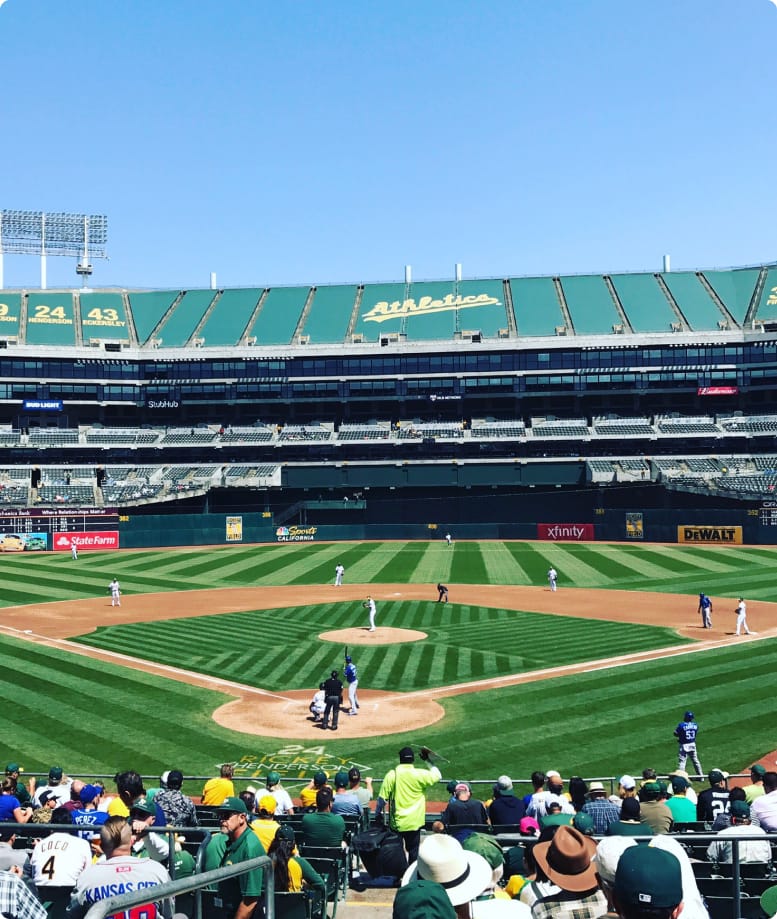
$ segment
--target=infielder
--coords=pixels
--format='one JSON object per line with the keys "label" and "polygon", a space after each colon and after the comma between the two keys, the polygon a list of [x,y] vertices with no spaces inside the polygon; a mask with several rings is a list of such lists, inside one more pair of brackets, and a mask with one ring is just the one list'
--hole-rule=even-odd
{"label": "infielder", "polygon": [[743,598],[739,598],[738,605],[735,610],[737,616],[736,625],[736,635],[739,636],[743,627],[745,634],[751,634],[746,619],[746,604]]}
{"label": "infielder", "polygon": [[362,605],[366,609],[369,611],[369,631],[375,631],[375,625],[376,605],[374,600],[369,595]]}
{"label": "infielder", "polygon": [[334,586],[342,586],[342,581],[345,569],[341,563],[338,563],[335,569],[335,579]]}
{"label": "infielder", "polygon": [[348,694],[350,706],[348,715],[357,715],[359,708],[357,696],[358,680],[358,674],[356,665],[352,662],[352,656],[346,655],[344,673],[346,681],[348,685]]}
{"label": "infielder", "polygon": [[118,580],[114,577],[112,581],[109,584],[109,589],[112,601],[111,605],[112,607],[121,606],[120,593],[120,586]]}
{"label": "infielder", "polygon": [[709,597],[703,593],[699,593],[699,612],[702,618],[703,626],[704,629],[711,629],[712,627],[711,621],[712,607],[712,603]]}
{"label": "infielder", "polygon": [[551,566],[548,571],[548,581],[550,586],[550,590],[554,592],[557,590],[557,579],[558,575],[556,569]]}
{"label": "infielder", "polygon": [[438,593],[438,602],[448,602],[448,590],[447,586],[442,584],[443,583],[438,583],[437,587]]}
{"label": "infielder", "polygon": [[690,757],[697,775],[704,775],[697,753],[696,740],[699,728],[692,711],[685,711],[684,720],[676,726],[674,733],[678,740],[678,770],[684,770],[687,758]]}

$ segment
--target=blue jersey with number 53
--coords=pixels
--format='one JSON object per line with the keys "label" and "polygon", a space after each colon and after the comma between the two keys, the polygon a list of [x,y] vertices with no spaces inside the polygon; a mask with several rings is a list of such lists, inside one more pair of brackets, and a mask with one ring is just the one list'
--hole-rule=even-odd
{"label": "blue jersey with number 53", "polygon": [[698,724],[694,721],[683,721],[685,722],[680,722],[674,732],[680,743],[691,743],[696,741],[698,730]]}

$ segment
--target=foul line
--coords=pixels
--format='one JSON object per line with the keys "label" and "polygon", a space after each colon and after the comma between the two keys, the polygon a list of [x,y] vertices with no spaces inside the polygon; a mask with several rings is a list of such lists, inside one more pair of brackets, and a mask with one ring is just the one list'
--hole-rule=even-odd
{"label": "foul line", "polygon": [[183,676],[197,684],[209,684],[214,688],[221,688],[232,691],[236,695],[255,695],[292,703],[298,701],[288,697],[263,689],[181,668],[162,664],[97,647],[79,644],[66,639],[58,639],[36,634],[28,630],[21,630],[7,626],[0,626],[2,630],[15,633],[25,639],[53,646],[60,646],[92,659],[102,656],[134,665],[134,669],[147,672],[151,670],[160,675],[166,674]]}

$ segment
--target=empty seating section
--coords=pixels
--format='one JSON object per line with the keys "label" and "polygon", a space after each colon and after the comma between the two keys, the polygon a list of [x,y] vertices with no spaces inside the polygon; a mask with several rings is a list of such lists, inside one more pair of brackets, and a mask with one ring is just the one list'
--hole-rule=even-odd
{"label": "empty seating section", "polygon": [[128,322],[123,298],[120,293],[102,292],[81,292],[79,298],[81,330],[82,341],[87,344],[94,339],[102,340],[107,339],[125,341],[130,339]]}
{"label": "empty seating section", "polygon": [[264,291],[264,288],[249,288],[224,290],[219,297],[198,333],[198,337],[203,338],[205,347],[220,346],[232,346],[240,344],[246,336],[246,330],[256,307]]}
{"label": "empty seating section", "polygon": [[723,476],[716,480],[718,491],[730,491],[738,493],[773,497],[777,486],[777,473],[772,474],[731,476]]}
{"label": "empty seating section", "polygon": [[337,432],[337,439],[342,441],[367,440],[386,440],[391,438],[391,425],[387,422],[381,425],[379,424],[368,425],[350,424],[342,424]]}
{"label": "empty seating section", "polygon": [[680,460],[676,458],[664,457],[652,459],[653,464],[663,476],[673,477],[682,475],[683,471]]}
{"label": "empty seating section", "polygon": [[103,486],[102,490],[104,503],[107,506],[117,505],[127,503],[134,503],[140,500],[149,500],[160,496],[164,488],[161,484],[143,485],[138,481],[134,482],[118,482]]}
{"label": "empty seating section", "polygon": [[510,278],[510,286],[515,320],[519,336],[555,336],[557,329],[567,325],[552,278],[544,277],[542,278]]}
{"label": "empty seating section", "polygon": [[50,292],[28,294],[27,303],[26,329],[24,335],[26,344],[37,345],[72,346],[76,344],[75,323],[75,312],[72,292]]}
{"label": "empty seating section", "polygon": [[237,466],[230,466],[225,471],[225,477],[230,478],[243,478],[255,474],[255,467],[248,465],[239,465]]}
{"label": "empty seating section", "polygon": [[397,432],[397,437],[401,440],[424,438],[432,438],[446,440],[463,438],[464,431],[460,423],[440,423],[402,422]]}
{"label": "empty seating section", "polygon": [[720,474],[720,466],[716,460],[709,458],[699,458],[689,457],[684,460],[686,470],[686,474],[703,476],[716,475]]}
{"label": "empty seating section", "polygon": [[155,443],[162,438],[162,431],[146,431],[132,428],[124,429],[106,429],[91,428],[85,432],[85,439],[88,444],[97,446],[146,445]]}
{"label": "empty seating section", "polygon": [[574,437],[578,438],[590,436],[589,428],[585,419],[569,419],[565,420],[557,419],[553,420],[545,419],[532,419],[530,431],[533,437]]}
{"label": "empty seating section", "polygon": [[259,312],[252,326],[247,333],[249,337],[256,337],[256,345],[285,345],[290,343],[303,312],[310,290],[307,286],[294,288],[274,288],[269,290],[264,298]]}
{"label": "empty seating section", "polygon": [[162,445],[175,445],[179,446],[190,445],[198,445],[211,444],[216,440],[218,436],[217,432],[211,430],[206,427],[202,428],[168,428],[161,440]]}
{"label": "empty seating section", "polygon": [[237,427],[233,426],[220,435],[221,442],[225,444],[242,443],[265,443],[271,441],[274,436],[274,429],[262,426],[242,427]]}
{"label": "empty seating section", "polygon": [[777,433],[777,416],[773,415],[766,415],[762,416],[738,416],[727,418],[718,418],[717,422],[725,431],[733,433],[744,431],[748,433]]}
{"label": "empty seating section", "polygon": [[0,446],[10,447],[19,445],[20,441],[20,431],[10,431],[4,430],[0,432]]}
{"label": "empty seating section", "polygon": [[364,341],[377,341],[380,336],[391,334],[397,335],[402,329],[401,316],[400,311],[405,300],[406,286],[400,283],[374,285],[368,284],[364,286],[360,307],[353,330],[354,334],[362,337]]}
{"label": "empty seating section", "polygon": [[459,323],[459,330],[463,333],[470,331],[480,332],[484,338],[496,339],[507,334],[509,325],[504,298],[504,287],[501,281],[486,280],[460,282],[458,286],[458,294],[463,303],[458,307]]}
{"label": "empty seating section", "polygon": [[647,436],[655,435],[655,431],[649,420],[644,418],[596,418],[592,421],[595,434],[602,436],[618,436],[622,437]]}
{"label": "empty seating section", "polygon": [[94,505],[94,489],[90,486],[85,485],[47,484],[42,484],[38,489],[38,499],[41,504],[69,504],[89,506]]}
{"label": "empty seating section", "polygon": [[0,339],[13,338],[20,339],[21,294],[7,291],[0,291]]}
{"label": "empty seating section", "polygon": [[147,344],[155,328],[178,296],[180,292],[174,291],[154,291],[150,292],[132,292],[129,296],[138,342],[142,345]]}
{"label": "empty seating section", "polygon": [[663,417],[657,420],[657,428],[660,434],[683,435],[716,434],[722,434],[721,430],[712,418],[706,417],[687,417],[683,418]]}
{"label": "empty seating section", "polygon": [[477,423],[473,422],[471,430],[471,436],[475,439],[487,438],[504,439],[514,439],[526,437],[525,423],[521,420],[502,420],[498,421],[494,420],[489,421],[488,420]]}
{"label": "empty seating section", "polygon": [[759,274],[759,269],[740,269],[729,271],[703,271],[704,276],[733,317],[740,326],[744,323],[755,289]]}
{"label": "empty seating section", "polygon": [[590,459],[586,462],[591,474],[590,479],[593,482],[608,482],[613,480],[616,474],[613,464],[607,460],[602,460]]}
{"label": "empty seating section", "polygon": [[29,488],[25,485],[21,485],[13,483],[7,484],[0,481],[0,504],[26,506],[29,502]]}
{"label": "empty seating section", "polygon": [[641,477],[649,472],[649,467],[646,461],[638,459],[627,459],[621,458],[618,463],[622,471],[628,475],[638,476]]}
{"label": "empty seating section", "polygon": [[626,316],[633,331],[637,333],[668,331],[678,319],[654,274],[623,274],[610,276],[612,283],[617,293]]}
{"label": "empty seating section", "polygon": [[77,480],[86,480],[91,482],[95,477],[94,467],[75,466],[71,467],[67,466],[65,467],[42,467],[42,473],[43,479],[51,484],[63,483],[68,484]]}
{"label": "empty seating section", "polygon": [[306,442],[323,442],[331,440],[332,436],[332,432],[325,428],[319,426],[305,425],[288,425],[280,431],[277,438],[279,443]]}
{"label": "empty seating section", "polygon": [[758,321],[769,322],[774,322],[777,318],[777,268],[769,268],[755,314],[754,319]]}
{"label": "empty seating section", "polygon": [[761,472],[777,472],[777,456],[765,455],[761,456],[753,456],[753,462],[755,469]]}
{"label": "empty seating section", "polygon": [[602,334],[612,335],[613,326],[622,324],[622,320],[616,308],[612,297],[602,276],[569,276],[560,279],[575,334],[579,335]]}
{"label": "empty seating section", "polygon": [[696,273],[690,272],[669,272],[661,275],[691,329],[695,331],[717,331],[719,327],[718,323],[726,318],[703,285]]}
{"label": "empty seating section", "polygon": [[79,443],[79,431],[76,429],[34,429],[29,430],[29,443],[34,446],[41,448],[52,448],[61,446],[74,445]]}
{"label": "empty seating section", "polygon": [[215,296],[215,292],[211,290],[194,290],[185,292],[163,324],[157,331],[156,335],[161,341],[163,347],[182,347],[186,345],[194,334]]}
{"label": "empty seating section", "polygon": [[344,342],[351,320],[356,300],[357,288],[354,284],[340,286],[323,286],[316,289],[301,334],[310,344]]}

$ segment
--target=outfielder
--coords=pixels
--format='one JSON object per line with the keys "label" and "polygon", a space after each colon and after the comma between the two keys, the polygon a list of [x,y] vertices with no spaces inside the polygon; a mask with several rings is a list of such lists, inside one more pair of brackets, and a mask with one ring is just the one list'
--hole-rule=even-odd
{"label": "outfielder", "polygon": [[71,540],[71,555],[73,560],[78,560],[78,551],[77,544]]}
{"label": "outfielder", "polygon": [[699,593],[699,612],[702,618],[703,626],[704,629],[711,629],[712,627],[711,621],[712,607],[712,603],[709,597],[703,593]]}
{"label": "outfielder", "polygon": [[678,740],[678,770],[684,770],[687,758],[690,757],[697,775],[704,775],[697,753],[696,740],[699,728],[692,711],[685,711],[684,720],[676,726],[674,733]]}
{"label": "outfielder", "polygon": [[121,606],[120,593],[120,586],[118,580],[114,577],[112,581],[109,584],[109,589],[112,601],[111,605],[112,607]]}
{"label": "outfielder", "polygon": [[352,657],[346,654],[344,673],[346,681],[348,685],[348,694],[350,706],[348,715],[357,715],[359,708],[357,696],[358,680],[358,674],[356,665],[352,661]]}
{"label": "outfielder", "polygon": [[743,598],[739,598],[738,604],[735,610],[737,616],[736,625],[736,633],[737,637],[741,634],[741,630],[744,629],[744,633],[749,635],[751,633],[748,626],[746,616],[746,604]]}
{"label": "outfielder", "polygon": [[551,591],[555,592],[557,589],[557,579],[558,575],[556,569],[551,566],[548,571],[548,579]]}
{"label": "outfielder", "polygon": [[376,605],[371,596],[368,596],[362,605],[366,609],[369,611],[369,631],[375,631],[375,625]]}
{"label": "outfielder", "polygon": [[341,563],[338,563],[335,569],[335,579],[334,586],[342,586],[342,581],[345,569]]}

